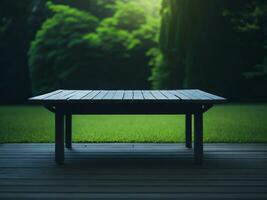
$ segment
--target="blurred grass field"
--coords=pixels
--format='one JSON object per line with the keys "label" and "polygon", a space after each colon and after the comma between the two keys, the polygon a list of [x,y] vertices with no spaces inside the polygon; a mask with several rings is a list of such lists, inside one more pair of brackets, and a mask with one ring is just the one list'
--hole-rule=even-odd
{"label": "blurred grass field", "polygon": [[[170,115],[89,115],[85,116],[73,116],[73,141],[76,142],[184,142],[184,116]],[[204,115],[204,140],[207,142],[267,142],[267,104],[230,104],[215,106]],[[54,142],[54,115],[44,108],[37,106],[0,106],[0,143],[19,142]]]}

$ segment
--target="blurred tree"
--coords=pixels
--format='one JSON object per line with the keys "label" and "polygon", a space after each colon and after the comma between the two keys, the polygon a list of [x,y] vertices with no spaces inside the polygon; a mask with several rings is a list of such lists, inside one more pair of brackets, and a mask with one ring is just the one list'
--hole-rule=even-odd
{"label": "blurred tree", "polygon": [[[83,11],[89,12],[93,15],[100,19],[101,19],[112,16],[114,14],[115,10],[116,1],[118,1],[118,0],[75,0],[76,1],[70,0],[52,0],[53,4],[67,5],[71,7],[76,8]],[[121,0],[119,1],[124,1],[125,0]]]}
{"label": "blurred tree", "polygon": [[255,98],[260,99],[264,99],[267,95],[263,92],[267,83],[267,18],[267,2],[260,0],[251,0],[246,2],[243,7],[237,8],[236,7],[232,8],[231,7],[224,10],[224,16],[230,19],[233,25],[235,31],[239,36],[241,43],[243,51],[243,63],[246,63],[248,67],[245,70],[244,76],[247,78],[246,84],[245,86]]}
{"label": "blurred tree", "polygon": [[148,66],[149,58],[146,54],[150,48],[154,47],[158,44],[156,38],[159,27],[159,14],[156,18],[146,12],[146,8],[141,6],[138,1],[130,1],[126,2],[118,1],[116,5],[116,10],[113,16],[104,19],[94,33],[90,33],[86,37],[93,52],[98,52],[98,54],[103,59],[96,58],[95,61],[98,68],[103,70],[101,74],[98,75],[98,87],[111,88],[149,88],[148,77],[150,73],[150,69]]}
{"label": "blurred tree", "polygon": [[[90,73],[86,73],[87,77],[80,78],[75,76],[75,72],[84,70],[88,67],[89,60],[87,48],[84,37],[86,33],[94,31],[98,24],[98,19],[89,13],[80,11],[74,8],[70,8],[69,6],[61,5],[55,5],[51,3],[48,3],[49,10],[53,12],[53,16],[44,22],[41,29],[37,33],[35,39],[31,44],[31,47],[29,51],[29,63],[30,75],[32,83],[32,90],[34,94],[37,94],[61,87],[68,87],[73,84],[73,87],[83,84],[85,80],[90,78]],[[79,76],[85,73],[78,73]]]}
{"label": "blurred tree", "polygon": [[[162,21],[160,37],[160,50],[155,55],[153,72],[151,78],[154,87],[177,88],[200,88],[219,93],[232,98],[239,99],[247,97],[247,89],[258,85],[250,86],[243,73],[253,68],[262,58],[264,54],[263,42],[266,38],[263,33],[263,28],[257,29],[258,23],[263,18],[257,8],[266,5],[266,1],[249,1],[237,0],[233,1],[227,0],[207,0],[203,1],[185,0],[163,0],[162,13]],[[241,34],[240,29],[251,29],[248,34]],[[247,23],[251,20],[249,15],[254,16],[256,24]],[[246,14],[246,10],[250,10],[250,14]],[[236,25],[239,20],[242,24]]]}
{"label": "blurred tree", "polygon": [[45,13],[38,8],[42,7],[43,1],[39,0],[27,0],[23,1],[9,0],[1,0],[0,3],[0,73],[0,85],[1,95],[6,98],[1,98],[0,102],[5,103],[13,103],[23,101],[29,96],[30,92],[30,83],[28,75],[27,58],[27,52],[29,45],[31,39],[37,28],[39,28],[45,17]]}
{"label": "blurred tree", "polygon": [[[49,3],[48,6],[52,12],[52,16],[45,21],[42,27],[38,32],[29,52],[29,62],[33,93],[38,94],[58,88],[73,88],[77,89],[100,88],[149,88],[148,78],[150,71],[148,66],[149,58],[145,53],[151,48],[157,46],[157,36],[159,25],[159,14],[155,15],[155,10],[148,7],[142,6],[141,1],[117,0],[115,5],[115,10],[112,16],[97,20],[90,12],[83,11],[64,5],[57,5]],[[156,3],[160,0],[152,0]],[[156,5],[151,6],[156,8]]]}

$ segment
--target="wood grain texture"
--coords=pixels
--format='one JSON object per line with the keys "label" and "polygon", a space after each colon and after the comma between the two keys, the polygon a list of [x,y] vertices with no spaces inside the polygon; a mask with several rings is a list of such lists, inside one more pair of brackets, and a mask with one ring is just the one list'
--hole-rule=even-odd
{"label": "wood grain texture", "polygon": [[62,90],[57,90],[52,92],[51,92],[41,95],[40,95],[30,98],[30,100],[41,100],[56,94],[58,94],[62,92]]}
{"label": "wood grain texture", "polygon": [[98,94],[91,99],[95,100],[101,100],[107,95],[108,91],[107,90],[103,90],[102,91],[101,90]]}
{"label": "wood grain texture", "polygon": [[74,144],[72,150],[66,150],[66,164],[58,167],[53,161],[54,144],[0,144],[0,199],[99,199],[263,199],[267,199],[267,144],[204,144],[204,162],[202,166],[192,165],[192,150],[184,148],[184,144],[168,144],[164,143],[158,144],[124,143],[105,143],[101,144]]}
{"label": "wood grain texture", "polygon": [[90,100],[94,98],[94,97],[100,93],[100,90],[95,90],[91,92],[87,95],[81,98],[81,100]]}
{"label": "wood grain texture", "polygon": [[59,93],[45,98],[42,100],[63,100],[67,101],[69,98],[73,96],[77,93],[79,92],[75,90],[64,90]]}
{"label": "wood grain texture", "polygon": [[126,90],[128,91],[124,91],[124,95],[123,100],[133,100],[133,91],[131,90]]}
{"label": "wood grain texture", "polygon": [[124,96],[124,90],[117,90],[115,94],[112,99],[115,100],[122,100]]}
{"label": "wood grain texture", "polygon": [[103,99],[108,100],[113,100],[114,99],[114,95],[115,96],[117,91],[113,90],[109,91],[108,91],[107,95],[104,96]]}
{"label": "wood grain texture", "polygon": [[79,91],[68,99],[69,100],[80,100],[81,99],[92,92],[92,90],[88,90],[84,91]]}
{"label": "wood grain texture", "polygon": [[133,93],[133,100],[143,100],[144,98],[141,90],[134,90]]}
{"label": "wood grain texture", "polygon": [[181,99],[167,90],[160,90],[161,93],[166,97],[168,98],[166,99],[175,100],[179,100]]}
{"label": "wood grain texture", "polygon": [[151,91],[147,90],[143,90],[142,93],[144,97],[144,99],[149,100],[155,100],[156,99],[151,93]]}
{"label": "wood grain texture", "polygon": [[171,102],[184,103],[182,102],[211,103],[220,103],[225,101],[227,99],[199,90],[58,90],[56,91],[30,98],[29,100],[30,102],[49,103],[54,103],[52,102],[61,103],[70,103],[74,101],[84,103],[89,102],[87,103],[98,101],[100,102],[104,100],[107,101],[112,102],[116,101],[117,102],[129,101],[134,102],[140,102],[141,99],[144,102],[164,102],[166,103]]}

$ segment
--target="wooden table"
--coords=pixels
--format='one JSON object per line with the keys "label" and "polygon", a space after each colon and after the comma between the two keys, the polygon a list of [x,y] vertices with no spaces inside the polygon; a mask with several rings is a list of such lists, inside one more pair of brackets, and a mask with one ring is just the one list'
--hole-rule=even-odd
{"label": "wooden table", "polygon": [[40,104],[44,106],[49,110],[55,114],[55,159],[58,164],[64,164],[64,136],[66,148],[71,148],[72,144],[72,115],[79,114],[185,114],[185,123],[186,147],[191,149],[192,137],[192,114],[194,117],[194,161],[198,164],[202,163],[203,157],[203,113],[212,107],[215,103],[222,103],[226,101],[226,99],[200,90],[56,90],[56,91],[30,98],[29,102]]}

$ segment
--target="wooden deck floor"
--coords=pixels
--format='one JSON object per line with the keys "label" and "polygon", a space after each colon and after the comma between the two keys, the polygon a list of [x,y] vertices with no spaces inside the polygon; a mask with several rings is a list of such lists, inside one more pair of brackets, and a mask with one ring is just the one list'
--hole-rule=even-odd
{"label": "wooden deck floor", "polygon": [[267,144],[204,144],[204,164],[200,166],[193,165],[192,150],[185,149],[183,144],[74,144],[73,150],[66,150],[66,164],[58,167],[54,162],[54,144],[0,144],[0,199],[137,199],[234,199],[267,199]]}

